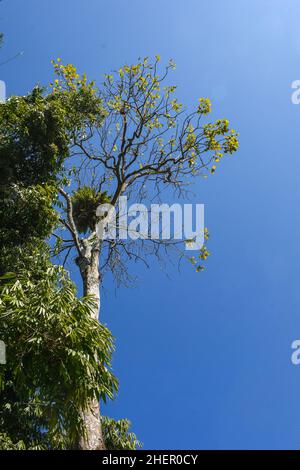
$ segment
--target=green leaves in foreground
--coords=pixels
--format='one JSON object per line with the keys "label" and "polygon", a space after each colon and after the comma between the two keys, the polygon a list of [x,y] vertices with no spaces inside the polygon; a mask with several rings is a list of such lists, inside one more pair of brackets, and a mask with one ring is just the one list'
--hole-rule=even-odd
{"label": "green leaves in foreground", "polygon": [[40,446],[44,448],[65,448],[74,446],[79,433],[83,429],[79,410],[85,410],[90,399],[95,398],[104,400],[112,398],[117,388],[117,380],[109,370],[114,341],[109,330],[92,318],[90,312],[93,302],[90,298],[78,299],[73,285],[63,269],[44,260],[39,266],[38,261],[32,272],[22,271],[14,278],[8,277],[0,278],[0,337],[7,345],[7,365],[0,365],[0,428],[6,431],[6,441],[10,437],[14,443],[23,442],[26,448]]}
{"label": "green leaves in foreground", "polygon": [[[129,431],[131,425],[130,421],[126,419],[116,420],[106,417],[101,417],[103,435],[105,442],[106,450],[136,450],[142,447],[142,443],[137,438],[135,434]],[[41,442],[33,443],[27,448],[23,440],[19,440],[18,442],[14,443],[6,433],[0,433],[0,450],[45,450],[46,448]]]}
{"label": "green leaves in foreground", "polygon": [[102,417],[101,421],[102,423],[102,428],[103,436],[107,450],[135,450],[142,447],[142,443],[138,440],[135,434],[129,431],[131,425],[130,421],[126,419],[122,419],[117,421],[113,419],[106,417]]}

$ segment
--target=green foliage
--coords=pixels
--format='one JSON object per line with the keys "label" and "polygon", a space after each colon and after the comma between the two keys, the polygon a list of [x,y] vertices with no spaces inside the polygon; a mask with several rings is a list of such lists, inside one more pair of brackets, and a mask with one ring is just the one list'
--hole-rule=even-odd
{"label": "green foliage", "polygon": [[36,238],[45,239],[50,234],[58,220],[57,212],[53,209],[53,205],[56,200],[56,188],[48,184],[38,185],[26,187],[15,184],[0,186],[0,198],[1,202],[0,209],[0,242],[1,246],[8,244],[20,245],[30,238]]}
{"label": "green foliage", "polygon": [[112,398],[117,388],[117,381],[109,370],[113,344],[110,332],[93,318],[90,313],[94,302],[91,298],[77,299],[74,286],[62,268],[51,264],[47,258],[47,252],[41,257],[35,253],[30,260],[32,270],[19,272],[17,276],[7,275],[0,279],[0,336],[7,346],[7,364],[0,366],[0,427],[9,435],[13,442],[23,441],[26,447],[40,445],[46,448],[65,448],[75,445],[78,434],[83,432],[79,410],[84,410],[92,398],[103,399]]}
{"label": "green foliage", "polygon": [[57,77],[54,82],[50,84],[52,92],[49,96],[50,100],[59,101],[61,108],[65,110],[67,118],[65,124],[67,130],[72,141],[81,142],[85,137],[86,132],[90,130],[93,126],[101,126],[106,115],[101,99],[98,95],[94,82],[88,82],[86,75],[80,76],[77,72],[76,68],[71,64],[63,65],[60,58],[56,61],[52,61],[55,73]]}
{"label": "green foliage", "polygon": [[96,94],[92,83],[87,83],[86,77],[74,79],[70,71],[70,66],[65,66],[63,71],[58,64],[56,71],[61,78],[53,88],[52,93],[46,94],[44,89],[37,86],[26,96],[13,96],[0,106],[0,169],[1,179],[0,184],[15,183],[21,182],[26,185],[41,183],[55,177],[61,169],[65,160],[70,154],[70,147],[74,141],[82,139],[83,135],[90,126],[96,124],[100,125],[105,115],[101,100]]}
{"label": "green foliage", "polygon": [[136,450],[142,447],[142,443],[138,440],[135,434],[129,431],[131,425],[130,421],[126,419],[122,419],[117,421],[113,419],[106,417],[102,417],[101,421],[102,425],[102,430],[105,443],[107,450]]}
{"label": "green foliage", "polygon": [[37,87],[27,96],[15,96],[0,105],[0,164],[1,184],[22,182],[26,185],[41,183],[56,175],[61,168],[64,160],[68,155],[69,151],[68,145],[69,141],[65,131],[65,124],[66,112],[60,105],[59,101],[44,97],[42,88]]}
{"label": "green foliage", "polygon": [[[129,431],[131,424],[128,419],[115,420],[105,416],[101,418],[102,429],[106,450],[137,450],[143,447],[143,444],[139,441],[134,433]],[[9,435],[6,433],[0,433],[0,450],[46,450],[50,447],[47,441],[46,435],[41,433],[36,441],[32,440],[27,446],[24,441],[20,440],[13,442]],[[27,421],[28,423],[28,416]]]}
{"label": "green foliage", "polygon": [[5,273],[8,270],[15,270],[20,266],[24,266],[24,261],[28,266],[27,258],[35,247],[43,240],[49,236],[58,221],[58,213],[53,209],[53,204],[56,200],[56,190],[55,186],[48,184],[38,185],[26,187],[16,184],[4,185],[0,187],[0,248],[1,252],[0,259],[0,275]]}
{"label": "green foliage", "polygon": [[75,223],[77,228],[80,233],[85,233],[89,230],[94,231],[96,222],[96,211],[99,204],[109,203],[110,199],[106,192],[101,193],[95,190],[93,187],[83,186],[78,189],[73,194],[71,199],[73,207],[73,215]]}
{"label": "green foliage", "polygon": [[5,433],[0,433],[0,450],[28,450],[30,449],[26,449],[26,446],[22,440],[15,443],[13,442],[9,436]]}
{"label": "green foliage", "polygon": [[29,450],[48,450],[47,446],[46,439],[42,442],[42,441],[32,442],[31,444],[26,446],[25,442],[22,440],[18,440],[20,441],[13,442],[9,435],[6,433],[0,433],[0,450],[22,450],[20,451]]}

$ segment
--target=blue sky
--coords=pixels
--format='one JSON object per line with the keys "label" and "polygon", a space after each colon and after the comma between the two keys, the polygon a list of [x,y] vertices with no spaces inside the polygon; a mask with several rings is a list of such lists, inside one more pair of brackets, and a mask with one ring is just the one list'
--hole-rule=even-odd
{"label": "blue sky", "polygon": [[110,2],[99,0],[27,0],[4,0],[1,4],[0,25],[6,36],[1,56],[4,60],[24,50],[23,55],[1,67],[0,78],[6,82],[8,94],[25,94],[38,82],[46,85],[52,78],[51,58],[62,57],[64,62],[71,62],[91,77],[101,80],[104,73],[136,60],[140,56],[160,54],[165,62],[171,56],[178,66],[172,81],[177,84],[180,99],[190,107],[201,95],[212,98],[214,117],[227,117],[240,134],[240,151],[225,159],[213,176],[195,183],[195,201],[205,203],[206,224],[211,234],[209,249],[212,253],[204,273],[196,274],[190,265],[180,273],[170,269],[168,278],[155,262],[147,272],[142,266],[134,268],[139,280],[136,288],[115,290],[111,283],[107,283],[103,297],[103,318],[116,337],[117,349],[114,360],[114,369],[120,380],[120,396],[104,411],[116,418],[128,417],[146,449],[300,449],[300,409],[299,398],[300,368],[291,364],[291,341],[300,338],[300,139],[300,107],[291,103],[291,82],[300,78],[300,3],[296,0],[171,0],[158,1],[116,0]]}

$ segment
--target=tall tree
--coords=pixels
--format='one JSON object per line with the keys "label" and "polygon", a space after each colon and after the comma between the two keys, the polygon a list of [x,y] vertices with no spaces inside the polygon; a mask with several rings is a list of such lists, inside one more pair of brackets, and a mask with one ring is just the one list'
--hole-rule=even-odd
{"label": "tall tree", "polygon": [[[132,259],[146,261],[147,255],[155,254],[159,256],[159,252],[178,245],[173,240],[161,242],[153,239],[127,240],[102,240],[96,228],[97,223],[96,210],[100,202],[109,202],[118,210],[118,203],[122,195],[126,195],[131,201],[137,202],[161,200],[161,193],[168,188],[178,194],[183,194],[192,177],[214,173],[217,164],[224,154],[235,152],[238,147],[237,132],[229,129],[229,122],[225,119],[202,124],[203,118],[209,114],[211,106],[208,99],[200,98],[196,109],[188,115],[174,95],[176,87],[168,84],[162,88],[170,70],[176,67],[171,60],[161,75],[158,74],[159,55],[153,63],[149,63],[147,58],[131,66],[125,65],[115,75],[107,75],[101,90],[97,90],[93,82],[88,83],[85,76],[81,77],[72,65],[63,65],[59,60],[54,65],[57,78],[53,85],[53,96],[60,96],[62,101],[71,96],[86,96],[86,90],[99,100],[100,113],[90,115],[88,120],[80,127],[72,125],[70,149],[70,158],[73,166],[69,173],[69,184],[59,189],[64,205],[64,214],[61,218],[62,225],[68,230],[77,253],[77,260],[83,283],[85,295],[92,295],[96,301],[93,316],[98,319],[100,308],[100,285],[107,270],[111,270],[118,281],[128,280],[127,262]],[[86,449],[103,448],[98,403],[94,400],[84,418],[87,430],[87,439],[81,440],[81,448]],[[203,247],[198,257],[205,259],[208,253]]]}
{"label": "tall tree", "polygon": [[[206,98],[200,98],[194,110],[189,114],[174,95],[176,87],[168,83],[168,73],[176,67],[172,61],[159,73],[160,56],[152,63],[146,58],[131,66],[126,65],[112,75],[107,75],[100,89],[84,75],[80,76],[72,64],[63,65],[60,59],[53,63],[56,75],[50,91],[37,88],[26,98],[15,97],[2,107],[0,158],[7,176],[13,181],[17,174],[27,175],[30,180],[36,175],[50,174],[59,195],[55,205],[60,225],[54,233],[56,241],[54,252],[64,265],[70,254],[75,253],[82,280],[84,295],[93,298],[94,303],[90,313],[94,321],[98,320],[100,309],[100,290],[105,273],[110,272],[114,275],[117,283],[131,281],[128,266],[131,260],[144,262],[148,266],[148,257],[153,255],[159,258],[173,250],[187,257],[196,267],[199,272],[202,268],[202,262],[209,254],[204,246],[196,257],[188,258],[184,250],[185,241],[152,239],[144,236],[137,240],[103,238],[98,228],[102,221],[96,211],[100,203],[110,203],[117,212],[117,225],[120,221],[120,197],[126,195],[129,201],[140,202],[161,202],[163,192],[177,196],[185,196],[193,178],[213,174],[224,154],[233,154],[238,148],[237,132],[229,127],[228,119],[219,119],[213,122],[204,122],[211,109],[210,101]],[[100,420],[99,395],[92,395],[85,409],[80,410],[85,432],[80,435],[79,444],[80,449],[105,449]]]}

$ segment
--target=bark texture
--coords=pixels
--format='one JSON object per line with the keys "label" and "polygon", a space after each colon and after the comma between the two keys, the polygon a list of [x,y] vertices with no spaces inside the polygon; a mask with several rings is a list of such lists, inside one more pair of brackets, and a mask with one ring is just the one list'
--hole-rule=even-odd
{"label": "bark texture", "polygon": [[[84,287],[84,295],[92,295],[95,300],[95,307],[92,313],[93,317],[98,320],[100,309],[100,288],[99,265],[99,248],[94,248],[86,241],[82,255],[79,260],[79,265]],[[83,413],[83,418],[86,429],[86,437],[81,437],[79,441],[79,449],[84,450],[105,450],[105,444],[103,438],[101,426],[100,406],[98,400],[94,398],[91,402],[88,410]]]}

